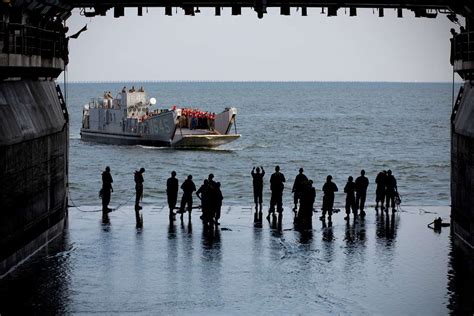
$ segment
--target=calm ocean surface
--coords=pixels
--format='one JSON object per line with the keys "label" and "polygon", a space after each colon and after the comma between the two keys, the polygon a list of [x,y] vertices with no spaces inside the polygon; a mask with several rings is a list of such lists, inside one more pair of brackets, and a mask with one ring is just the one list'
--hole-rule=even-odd
{"label": "calm ocean surface", "polygon": [[[71,118],[70,133],[70,185],[71,197],[77,205],[101,205],[97,195],[101,185],[101,172],[108,164],[112,170],[115,192],[112,197],[112,206],[125,202],[134,193],[133,171],[141,167],[146,167],[144,203],[165,205],[165,183],[172,169],[177,171],[180,182],[191,173],[198,185],[211,171],[222,184],[226,205],[251,205],[253,201],[250,172],[253,165],[264,166],[268,180],[276,164],[280,165],[287,179],[284,201],[290,201],[291,186],[299,168],[303,167],[306,173],[314,182],[317,189],[321,189],[327,175],[331,173],[341,192],[349,175],[356,177],[361,169],[365,169],[371,182],[369,204],[374,204],[374,180],[378,170],[391,169],[397,179],[404,205],[449,205],[450,147],[449,124],[452,84],[446,83],[250,83],[77,83],[68,85],[68,104]],[[137,87],[143,85],[150,97],[156,97],[158,108],[168,108],[175,104],[184,107],[195,107],[218,113],[228,106],[238,107],[237,130],[242,136],[239,140],[214,150],[177,150],[171,149],[105,145],[81,142],[80,137],[82,107],[92,98],[101,96],[104,91],[110,91],[115,95],[125,84],[128,88],[133,84]],[[336,199],[340,206],[344,200],[344,194],[340,192]],[[321,205],[321,194],[317,195],[317,208]],[[269,199],[269,185],[264,192]]]}

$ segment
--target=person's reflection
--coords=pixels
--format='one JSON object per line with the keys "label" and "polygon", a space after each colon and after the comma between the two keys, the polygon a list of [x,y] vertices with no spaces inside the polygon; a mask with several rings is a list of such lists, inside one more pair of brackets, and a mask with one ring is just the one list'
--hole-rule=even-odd
{"label": "person's reflection", "polygon": [[300,243],[305,244],[310,243],[313,237],[313,231],[312,222],[310,221],[300,221],[295,218],[296,219],[293,223],[293,228],[295,232],[299,232],[300,236]]}
{"label": "person's reflection", "polygon": [[262,228],[263,223],[263,215],[261,210],[260,208],[260,212],[256,206],[256,208],[254,214],[254,227]]}
{"label": "person's reflection", "polygon": [[192,223],[190,218],[188,218],[188,222],[186,226],[185,225],[183,220],[181,220],[180,225],[182,230],[185,231],[186,231],[186,227],[187,229],[188,234],[191,234],[192,232]]}
{"label": "person's reflection", "polygon": [[210,304],[222,304],[222,297],[220,296],[223,291],[221,281],[222,255],[220,229],[204,230],[203,228],[201,241],[202,243],[202,261],[200,262],[201,276],[201,289],[204,289],[205,295],[212,303]]}
{"label": "person's reflection", "polygon": [[171,222],[168,227],[168,239],[175,239],[176,237],[176,232],[175,225]]}
{"label": "person's reflection", "polygon": [[271,219],[270,226],[271,224],[271,229],[276,230],[279,232],[283,231],[282,230],[282,223],[283,217],[282,213],[278,213],[278,217],[275,213],[273,213]]}
{"label": "person's reflection", "polygon": [[333,221],[329,220],[326,225],[326,220],[322,220],[322,224],[323,240],[326,241],[333,241],[334,239],[332,227],[332,222]]}
{"label": "person's reflection", "polygon": [[356,234],[358,240],[362,242],[365,242],[366,236],[366,232],[365,221],[366,220],[362,219],[361,220],[353,224],[357,224],[358,225],[354,225]]}
{"label": "person's reflection", "polygon": [[[354,222],[351,226],[350,220],[346,220],[345,236],[345,240],[347,244],[350,244],[354,242],[355,240],[355,235],[354,226]],[[355,223],[355,218],[354,221]]]}
{"label": "person's reflection", "polygon": [[104,231],[109,230],[110,223],[110,219],[108,213],[109,212],[102,212],[102,223],[103,229]]}
{"label": "person's reflection", "polygon": [[389,215],[388,212],[380,211],[376,213],[376,234],[375,255],[378,259],[375,263],[378,267],[377,271],[380,271],[380,273],[385,273],[389,275],[393,273],[394,258],[395,254],[396,240],[396,234],[398,217],[393,214]]}
{"label": "person's reflection", "polygon": [[278,223],[277,218],[278,217],[274,214],[273,213],[270,224],[271,225],[271,229],[276,230],[277,228]]}
{"label": "person's reflection", "polygon": [[[186,226],[182,220],[181,223],[181,228],[180,248],[182,249],[182,253],[183,261],[190,267],[194,267],[194,251],[195,247],[193,244],[193,229],[191,219],[189,218]],[[195,269],[189,269],[190,275]]]}
{"label": "person's reflection", "polygon": [[322,250],[323,260],[327,261],[328,262],[332,262],[334,259],[334,238],[332,225],[332,221],[328,221],[326,224],[326,220],[322,220],[322,239],[323,241],[322,246]]}
{"label": "person's reflection", "polygon": [[376,231],[377,237],[381,238],[385,238],[389,240],[395,238],[396,236],[397,223],[397,219],[394,212],[390,216],[389,214],[382,211],[380,214],[377,210],[376,215]]}
{"label": "person's reflection", "polygon": [[172,284],[174,280],[175,276],[177,272],[178,261],[177,246],[177,239],[176,228],[172,220],[168,227],[167,244],[167,271],[171,272],[165,275],[170,278],[168,284]]}
{"label": "person's reflection", "polygon": [[140,214],[140,209],[139,207],[135,207],[136,226],[137,229],[139,229],[143,228],[143,218],[141,212]]}
{"label": "person's reflection", "polygon": [[300,230],[300,243],[303,244],[310,244],[312,240],[313,236],[313,230],[311,229],[306,229],[304,230]]}

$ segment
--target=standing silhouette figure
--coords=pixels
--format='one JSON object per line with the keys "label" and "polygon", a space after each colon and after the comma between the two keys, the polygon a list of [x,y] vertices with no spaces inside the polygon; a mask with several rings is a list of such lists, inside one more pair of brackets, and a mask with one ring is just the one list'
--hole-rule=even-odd
{"label": "standing silhouette figure", "polygon": [[322,191],[324,192],[322,210],[322,216],[319,218],[324,221],[326,213],[328,214],[328,218],[330,222],[331,220],[331,215],[332,217],[335,196],[335,192],[337,192],[338,188],[336,184],[332,182],[332,176],[328,174],[326,181],[326,182],[323,186]]}
{"label": "standing silhouette figure", "polygon": [[386,184],[385,182],[386,188],[386,205],[387,213],[391,205],[392,211],[395,212],[395,197],[397,193],[398,189],[397,188],[397,182],[395,178],[392,174],[392,173],[391,169],[387,171]]}
{"label": "standing silhouette figure", "polygon": [[302,173],[304,172],[303,168],[299,168],[299,173],[295,178],[294,184],[292,190],[293,195],[294,193],[294,208],[293,210],[296,214],[298,207],[298,203],[299,201],[301,205],[301,198],[306,182],[307,184],[308,178]]}
{"label": "standing silhouette figure", "polygon": [[346,215],[345,220],[349,220],[350,210],[351,210],[351,208],[354,215],[354,219],[357,215],[357,208],[355,194],[356,187],[356,183],[353,182],[353,177],[349,176],[346,184],[344,188],[344,192],[346,193],[346,200],[345,205]]}
{"label": "standing silhouette figure", "polygon": [[253,180],[253,186],[254,200],[256,211],[257,212],[258,211],[258,207],[260,207],[259,211],[262,212],[263,196],[263,178],[265,174],[265,172],[263,166],[261,167],[253,167],[251,173]]}
{"label": "standing silhouette figure", "polygon": [[271,213],[275,214],[275,206],[278,213],[281,215],[283,211],[282,200],[283,191],[284,187],[284,183],[286,180],[284,176],[280,171],[280,167],[277,165],[275,168],[275,173],[272,174],[270,180],[271,198],[269,212],[267,218],[269,221]]}
{"label": "standing silhouette figure", "polygon": [[134,177],[136,194],[135,204],[135,208],[139,210],[139,209],[143,209],[142,208],[139,204],[143,197],[143,183],[144,181],[143,174],[145,171],[145,169],[141,167],[139,171],[135,171]]}
{"label": "standing silhouette figure", "polygon": [[375,180],[377,186],[376,189],[376,204],[375,209],[378,210],[378,205],[380,201],[380,203],[382,212],[384,210],[384,206],[386,189],[386,179],[387,175],[385,170],[381,171],[383,172],[379,172]]}
{"label": "standing silhouette figure", "polygon": [[107,166],[102,174],[102,188],[101,192],[102,202],[102,209],[104,213],[107,213],[111,211],[111,209],[107,207],[110,202],[111,196],[111,192],[113,192],[113,186],[112,188],[113,179],[110,172],[110,168],[111,167]]}
{"label": "standing silhouette figure", "polygon": [[170,221],[171,221],[175,219],[175,215],[174,210],[176,206],[177,202],[179,183],[178,179],[176,177],[176,173],[177,172],[173,171],[171,173],[171,177],[167,179],[167,187],[166,191],[167,195],[167,199],[169,207],[169,217]]}
{"label": "standing silhouette figure", "polygon": [[365,177],[365,170],[361,170],[360,174],[362,174],[356,179],[355,183],[356,195],[356,206],[359,211],[360,209],[360,213],[361,217],[365,217],[365,213],[364,209],[366,198],[366,194],[369,183],[369,181],[367,177]]}
{"label": "standing silhouette figure", "polygon": [[183,215],[186,211],[186,206],[189,213],[189,218],[190,220],[191,216],[193,200],[192,196],[194,191],[196,191],[196,187],[193,181],[192,180],[192,175],[188,175],[187,179],[185,180],[181,186],[183,193],[181,201],[180,210],[179,210],[181,221],[183,220]]}

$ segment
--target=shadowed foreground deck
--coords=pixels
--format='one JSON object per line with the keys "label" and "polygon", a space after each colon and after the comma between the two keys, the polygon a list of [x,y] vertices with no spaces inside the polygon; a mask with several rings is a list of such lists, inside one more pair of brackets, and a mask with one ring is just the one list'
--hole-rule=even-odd
{"label": "shadowed foreground deck", "polygon": [[178,220],[173,226],[168,224],[166,207],[145,206],[143,212],[144,228],[136,229],[133,209],[126,207],[110,214],[110,224],[101,224],[101,213],[86,213],[70,208],[69,229],[62,239],[56,241],[5,279],[0,280],[0,313],[23,310],[39,312],[120,312],[205,314],[209,312],[220,313],[307,313],[445,314],[449,311],[472,308],[472,276],[464,270],[462,258],[452,249],[448,227],[439,234],[425,227],[438,215],[447,220],[449,216],[449,207],[407,207],[393,217],[378,216],[373,209],[368,209],[366,220],[346,224],[341,213],[335,215],[332,228],[324,228],[315,213],[312,231],[301,233],[293,229],[291,214],[286,209],[281,232],[272,228],[264,218],[263,228],[254,228],[252,210],[248,208],[224,207],[220,232],[204,233],[198,211],[194,214],[191,225],[185,220],[182,226]]}

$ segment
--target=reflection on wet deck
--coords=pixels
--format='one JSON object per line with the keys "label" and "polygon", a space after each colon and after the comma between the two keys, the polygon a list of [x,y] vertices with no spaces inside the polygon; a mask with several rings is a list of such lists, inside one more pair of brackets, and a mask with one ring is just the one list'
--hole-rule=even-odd
{"label": "reflection on wet deck", "polygon": [[69,229],[65,235],[11,275],[0,281],[0,313],[11,311],[74,312],[214,313],[299,313],[442,314],[463,309],[472,311],[474,286],[472,273],[468,268],[468,263],[457,249],[452,249],[448,227],[439,234],[426,227],[437,215],[449,220],[449,209],[445,207],[406,207],[403,212],[388,215],[369,209],[364,221],[357,220],[343,221],[343,214],[335,214],[332,223],[319,221],[314,215],[312,229],[298,231],[294,229],[291,211],[285,211],[282,222],[272,219],[268,222],[264,219],[261,228],[255,227],[252,208],[224,207],[220,229],[204,230],[197,211],[191,221],[168,223],[168,208],[149,206],[143,208],[143,227],[137,227],[133,208],[124,208],[110,214],[108,223],[103,223],[100,213],[82,213],[75,209],[70,210]]}

